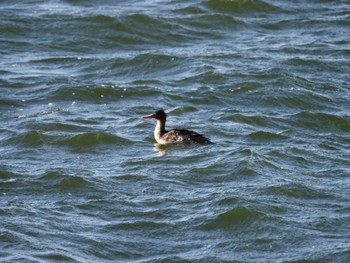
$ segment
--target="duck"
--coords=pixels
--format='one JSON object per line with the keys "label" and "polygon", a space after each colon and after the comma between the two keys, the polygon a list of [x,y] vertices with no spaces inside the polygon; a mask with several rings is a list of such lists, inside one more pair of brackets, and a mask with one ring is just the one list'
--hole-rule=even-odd
{"label": "duck", "polygon": [[142,117],[147,119],[152,118],[157,119],[157,123],[154,132],[154,137],[158,144],[164,145],[171,144],[190,144],[194,143],[203,144],[212,144],[211,140],[200,134],[196,132],[190,130],[182,129],[172,129],[167,131],[165,128],[167,115],[162,108],[152,114]]}

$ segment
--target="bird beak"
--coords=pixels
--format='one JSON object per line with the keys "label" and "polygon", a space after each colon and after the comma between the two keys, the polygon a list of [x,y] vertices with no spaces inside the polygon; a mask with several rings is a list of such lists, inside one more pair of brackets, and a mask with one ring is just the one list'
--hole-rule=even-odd
{"label": "bird beak", "polygon": [[143,118],[155,118],[155,114],[150,114],[152,115],[143,116]]}

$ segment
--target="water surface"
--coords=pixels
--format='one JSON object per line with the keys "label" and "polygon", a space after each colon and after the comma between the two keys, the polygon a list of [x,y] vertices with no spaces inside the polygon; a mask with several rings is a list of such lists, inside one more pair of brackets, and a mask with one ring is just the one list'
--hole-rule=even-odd
{"label": "water surface", "polygon": [[[0,257],[3,262],[347,262],[350,258],[350,197],[349,187],[350,181],[350,102],[349,76],[350,68],[350,3],[344,0],[281,1],[255,0],[127,1],[32,0],[19,2],[5,1],[0,2],[0,95],[1,122],[0,135]],[[215,145],[162,147],[156,145],[153,137],[154,121],[140,118],[162,107],[168,112],[168,126],[192,129],[211,138]]]}

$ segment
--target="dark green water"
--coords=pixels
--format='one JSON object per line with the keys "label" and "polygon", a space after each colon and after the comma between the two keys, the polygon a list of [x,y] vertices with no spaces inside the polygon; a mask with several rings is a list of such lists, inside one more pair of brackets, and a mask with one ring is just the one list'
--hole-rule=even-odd
{"label": "dark green water", "polygon": [[[0,1],[0,122],[0,262],[350,262],[350,85],[350,3],[346,0],[328,1],[324,0],[296,1],[249,0],[131,1],[28,0],[28,1]],[[154,145],[153,130],[156,122],[140,118],[161,107],[169,113],[168,126],[188,128],[207,135],[216,144],[204,146],[161,147]]]}

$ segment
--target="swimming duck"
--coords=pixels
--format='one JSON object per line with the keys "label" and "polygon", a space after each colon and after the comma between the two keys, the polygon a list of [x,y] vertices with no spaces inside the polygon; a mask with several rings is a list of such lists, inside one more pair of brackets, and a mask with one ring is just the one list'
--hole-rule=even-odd
{"label": "swimming duck", "polygon": [[209,139],[202,135],[196,132],[184,129],[174,129],[167,131],[165,127],[167,115],[163,110],[159,110],[154,113],[150,115],[145,116],[142,118],[153,118],[157,120],[157,123],[154,132],[154,137],[158,144],[171,144],[180,143],[189,144],[193,142],[203,144],[209,143],[213,143]]}

